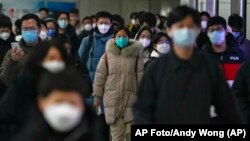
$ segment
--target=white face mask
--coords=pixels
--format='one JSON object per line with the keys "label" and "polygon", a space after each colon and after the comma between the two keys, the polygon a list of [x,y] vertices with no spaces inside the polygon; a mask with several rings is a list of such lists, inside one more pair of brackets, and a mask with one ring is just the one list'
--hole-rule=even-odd
{"label": "white face mask", "polygon": [[46,31],[41,31],[39,35],[39,36],[43,41],[47,39],[48,36]]}
{"label": "white face mask", "polygon": [[56,61],[46,61],[48,62],[44,62],[42,65],[43,67],[52,73],[57,73],[65,69],[65,67],[66,67],[64,62]]}
{"label": "white face mask", "polygon": [[208,21],[204,20],[202,21],[201,22],[201,26],[203,30],[207,29],[207,22]]}
{"label": "white face mask", "polygon": [[96,23],[94,23],[92,24],[93,28],[96,28]]}
{"label": "white face mask", "polygon": [[151,42],[151,40],[146,38],[141,38],[140,40],[139,38],[139,41],[142,45],[144,48],[150,47],[149,46]]}
{"label": "white face mask", "polygon": [[170,49],[170,45],[166,43],[161,43],[163,44],[157,44],[156,49],[157,51],[163,54],[164,54],[168,53]]}
{"label": "white face mask", "polygon": [[10,33],[8,32],[4,32],[0,34],[0,38],[6,41],[10,36]]}
{"label": "white face mask", "polygon": [[110,25],[105,24],[102,24],[98,25],[98,30],[99,28],[100,33],[105,34],[109,31],[110,27]]}
{"label": "white face mask", "polygon": [[83,115],[83,111],[82,110],[71,105],[67,103],[63,103],[59,104],[52,105],[45,107],[43,114],[44,117],[50,126],[55,130],[61,132],[67,132],[71,130],[77,126],[81,121]]}
{"label": "white face mask", "polygon": [[136,25],[136,20],[135,19],[131,19],[131,24]]}
{"label": "white face mask", "polygon": [[157,19],[157,21],[156,25],[159,26],[161,24],[161,20],[159,19]]}
{"label": "white face mask", "polygon": [[92,25],[91,24],[87,24],[84,26],[84,30],[87,31],[91,31],[92,29]]}

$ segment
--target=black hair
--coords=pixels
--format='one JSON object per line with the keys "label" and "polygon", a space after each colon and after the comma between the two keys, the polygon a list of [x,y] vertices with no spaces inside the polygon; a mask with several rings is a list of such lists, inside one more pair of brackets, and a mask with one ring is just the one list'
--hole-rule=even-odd
{"label": "black hair", "polygon": [[92,17],[88,16],[87,16],[83,18],[82,21],[83,22],[86,20],[91,20],[92,23]]}
{"label": "black hair", "polygon": [[114,14],[113,17],[113,21],[112,21],[114,25],[119,26],[124,26],[125,25],[125,21],[124,20],[120,15],[116,14]]}
{"label": "black hair", "polygon": [[148,30],[152,39],[153,35],[153,34],[150,28],[149,27],[145,27],[145,26],[141,28],[138,32],[135,38],[137,41],[139,39],[143,31],[147,30],[147,32]]}
{"label": "black hair", "polygon": [[130,32],[128,28],[124,26],[118,26],[115,31],[114,34],[114,38],[118,32],[122,30],[126,30],[125,31],[129,38],[131,37]]}
{"label": "black hair", "polygon": [[35,50],[33,51],[29,57],[29,58],[26,63],[26,69],[31,71],[33,72],[40,71],[41,69],[41,65],[48,52],[52,47],[57,49],[60,53],[67,67],[71,65],[71,60],[70,62],[69,56],[66,50],[60,42],[46,41],[43,42],[37,45]]}
{"label": "black hair", "polygon": [[49,9],[45,7],[43,7],[39,9],[39,12],[44,11],[47,13],[49,13]]}
{"label": "black hair", "polygon": [[90,15],[91,19],[95,19],[96,17],[96,15],[91,15],[91,17]]}
{"label": "black hair", "polygon": [[17,19],[14,24],[16,28],[15,31],[16,29],[15,33],[16,31],[16,35],[21,35],[21,20],[19,19]]}
{"label": "black hair", "polygon": [[143,25],[144,22],[147,23],[150,28],[155,27],[157,22],[157,20],[154,14],[149,12],[146,12],[142,14],[139,19],[140,25]]}
{"label": "black hair", "polygon": [[211,17],[209,13],[205,11],[203,11],[201,12],[200,13],[201,18],[203,16],[209,17],[207,18],[210,19]]}
{"label": "black hair", "polygon": [[72,68],[68,68],[63,71],[58,73],[44,73],[39,80],[38,85],[38,97],[40,98],[44,98],[48,97],[51,92],[55,90],[64,91],[72,91],[80,93],[80,95],[82,98],[82,100],[89,95],[89,89],[87,80],[80,76],[82,75],[76,69]]}
{"label": "black hair", "polygon": [[45,21],[42,20],[41,23],[41,25],[44,25],[47,30],[47,25]]}
{"label": "black hair", "polygon": [[39,17],[37,15],[30,13],[25,15],[21,18],[21,27],[23,22],[23,21],[31,19],[35,20],[38,27],[40,28],[41,27],[41,23]]}
{"label": "black hair", "polygon": [[3,28],[1,27],[6,28],[7,28],[11,30],[12,32],[12,23],[10,18],[9,17],[2,14],[1,13],[0,20],[0,28]]}
{"label": "black hair", "polygon": [[69,20],[69,13],[64,11],[60,11],[62,12],[59,12],[57,16],[57,21],[61,15],[64,14],[68,17]]}
{"label": "black hair", "polygon": [[69,13],[78,14],[79,14],[79,10],[77,8],[73,8],[69,10]]}
{"label": "black hair", "polygon": [[170,38],[166,33],[162,32],[158,32],[160,33],[155,34],[152,39],[152,44],[157,44],[158,40],[159,41],[161,37],[165,36],[170,42],[172,40]]}
{"label": "black hair", "polygon": [[235,27],[239,30],[241,30],[243,27],[243,18],[237,14],[231,14],[233,15],[229,16],[228,21],[228,25],[231,27]]}
{"label": "black hair", "polygon": [[55,26],[55,31],[56,29],[55,34],[58,34],[59,26],[55,19],[51,18],[46,18],[44,21],[46,24],[47,27],[47,23],[52,22]]}
{"label": "black hair", "polygon": [[208,28],[214,25],[222,25],[224,29],[227,29],[227,25],[226,21],[223,17],[217,16],[210,18],[208,22],[207,27]]}
{"label": "black hair", "polygon": [[186,17],[191,16],[194,22],[197,26],[200,26],[201,24],[201,20],[200,13],[196,10],[190,7],[186,6],[179,6],[175,8],[169,13],[169,14],[167,22],[167,27],[169,27],[169,29],[172,25],[185,19]]}
{"label": "black hair", "polygon": [[99,11],[101,12],[97,12],[96,15],[96,19],[98,22],[99,18],[109,18],[112,23],[113,19],[113,15],[106,11]]}
{"label": "black hair", "polygon": [[130,14],[130,19],[134,18],[132,17],[138,18],[138,13],[136,12],[134,12]]}

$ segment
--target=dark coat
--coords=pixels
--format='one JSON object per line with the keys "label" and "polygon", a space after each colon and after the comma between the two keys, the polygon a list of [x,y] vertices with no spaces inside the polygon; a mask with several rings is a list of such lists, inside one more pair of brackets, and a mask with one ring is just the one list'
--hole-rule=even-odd
{"label": "dark coat", "polygon": [[[15,41],[15,37],[12,33],[10,36],[6,41],[0,38],[0,65],[1,65],[6,53],[7,53],[7,51],[11,49],[11,42],[14,42]],[[4,83],[0,81],[0,98],[1,98],[5,91],[7,87],[5,83],[4,85]]]}
{"label": "dark coat", "polygon": [[237,43],[238,44],[240,49],[242,49],[245,54],[246,54],[249,59],[250,55],[250,42],[247,38],[246,40],[246,37],[242,32],[240,37],[239,35],[239,37],[235,39]]}
{"label": "dark coat", "polygon": [[233,94],[236,96],[238,105],[240,109],[240,112],[243,118],[247,124],[250,124],[250,72],[250,63],[249,61],[245,63],[241,66],[241,67],[238,72],[232,88]]}
{"label": "dark coat", "polygon": [[205,55],[195,52],[192,58],[188,61],[183,61],[177,58],[172,50],[170,53],[161,57],[151,64],[146,70],[138,92],[138,100],[135,105],[134,113],[135,119],[135,124],[210,124],[210,106],[214,105],[218,115],[223,121],[223,123],[228,123],[235,124],[242,123],[240,116],[235,104],[234,99],[226,82],[217,65],[210,61]]}
{"label": "dark coat", "polygon": [[61,133],[54,130],[50,127],[43,117],[42,113],[38,113],[36,118],[32,118],[35,119],[27,125],[23,132],[19,134],[19,136],[14,140],[17,141],[86,141],[103,141],[100,139],[100,135],[98,135],[99,126],[99,122],[97,120],[97,116],[94,112],[89,110],[89,108],[85,108],[87,109],[85,112],[81,122],[77,127],[69,132],[65,133]]}
{"label": "dark coat", "polygon": [[[30,122],[32,115],[31,111],[38,111],[37,106],[36,100],[37,98],[37,84],[40,77],[42,73],[46,73],[47,71],[42,68],[40,68],[36,70],[38,71],[27,71],[25,72],[9,86],[6,92],[2,98],[0,102],[0,140],[7,141],[16,136],[15,135],[22,130],[28,122]],[[82,87],[86,87],[91,93],[87,79],[86,80],[86,84]]]}
{"label": "dark coat", "polygon": [[210,60],[212,60],[219,65],[230,87],[231,87],[236,76],[238,70],[241,64],[247,60],[247,58],[244,52],[239,48],[237,44],[231,43],[227,45],[227,49],[223,52],[218,53],[214,52],[213,48],[212,48],[211,44],[207,43],[205,47],[201,52],[209,56]]}

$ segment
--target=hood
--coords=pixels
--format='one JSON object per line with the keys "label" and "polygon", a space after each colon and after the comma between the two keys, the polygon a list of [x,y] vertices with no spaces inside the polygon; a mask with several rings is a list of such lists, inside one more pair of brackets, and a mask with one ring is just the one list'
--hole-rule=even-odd
{"label": "hood", "polygon": [[132,40],[129,41],[129,45],[126,47],[122,49],[118,48],[115,43],[115,40],[114,39],[110,39],[107,43],[106,51],[116,55],[121,55],[125,57],[135,57],[140,55],[140,52],[142,48],[141,46],[142,46],[139,42]]}

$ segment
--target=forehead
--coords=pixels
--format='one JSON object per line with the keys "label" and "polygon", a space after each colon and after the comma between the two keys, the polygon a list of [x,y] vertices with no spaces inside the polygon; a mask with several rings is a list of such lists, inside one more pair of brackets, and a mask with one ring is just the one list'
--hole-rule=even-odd
{"label": "forehead", "polygon": [[28,20],[24,20],[22,23],[22,27],[29,27],[30,26],[37,27],[37,22],[33,19],[26,19]]}
{"label": "forehead", "polygon": [[67,14],[64,13],[60,15],[59,18],[68,18]]}
{"label": "forehead", "polygon": [[47,98],[51,100],[56,100],[58,99],[66,101],[75,100],[81,100],[81,94],[77,92],[73,91],[68,91],[56,90],[52,90],[54,91],[50,92],[48,97]]}
{"label": "forehead", "polygon": [[193,16],[188,15],[190,16],[188,16],[181,20],[173,24],[172,26],[179,25],[188,26],[192,25],[193,26],[197,26],[196,23],[195,23],[193,18],[191,17]]}
{"label": "forehead", "polygon": [[126,31],[123,29],[119,31],[118,30],[117,35],[127,35]]}
{"label": "forehead", "polygon": [[220,24],[216,24],[208,27],[210,28],[208,29],[213,28],[225,28]]}
{"label": "forehead", "polygon": [[107,17],[100,17],[98,20],[98,22],[111,22],[109,18]]}
{"label": "forehead", "polygon": [[142,34],[150,35],[150,32],[147,30],[143,30],[145,31],[142,31],[141,35]]}

